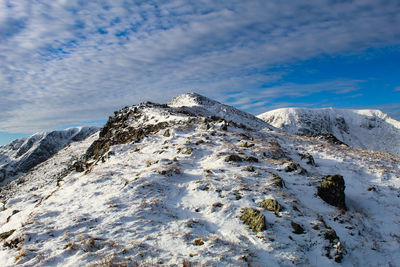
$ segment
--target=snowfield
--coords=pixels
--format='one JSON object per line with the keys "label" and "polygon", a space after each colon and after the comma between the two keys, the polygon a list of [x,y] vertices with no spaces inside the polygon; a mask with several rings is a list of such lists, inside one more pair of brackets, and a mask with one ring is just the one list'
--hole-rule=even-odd
{"label": "snowfield", "polygon": [[273,110],[259,115],[258,118],[262,119],[270,124],[287,132],[303,135],[312,135],[324,133],[328,133],[332,134],[341,141],[348,145],[359,148],[375,150],[387,152],[395,154],[400,154],[400,123],[378,110],[354,110],[329,108],[321,109],[293,108],[283,108],[281,109]]}
{"label": "snowfield", "polygon": [[[339,145],[307,136],[300,136],[278,131],[251,115],[195,94],[185,94],[176,98],[168,105],[146,103],[122,109],[97,133],[80,142],[73,142],[28,173],[1,187],[2,205],[0,216],[0,266],[334,266],[397,266],[400,254],[400,156],[387,153]],[[344,192],[347,210],[327,204],[317,192],[326,177],[335,174],[343,176],[346,188]],[[245,224],[246,208],[253,209],[258,217],[250,225]],[[278,201],[273,211],[260,204],[267,199]],[[260,230],[254,231],[249,227],[265,219],[265,226]]]}

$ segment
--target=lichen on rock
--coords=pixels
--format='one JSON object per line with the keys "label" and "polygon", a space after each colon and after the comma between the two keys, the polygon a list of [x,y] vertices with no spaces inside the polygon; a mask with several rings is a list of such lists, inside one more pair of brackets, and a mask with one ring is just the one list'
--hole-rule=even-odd
{"label": "lichen on rock", "polygon": [[280,176],[275,173],[271,172],[269,173],[271,174],[273,179],[272,180],[272,184],[278,187],[283,188],[284,186],[284,182]]}
{"label": "lichen on rock", "polygon": [[334,206],[338,207],[338,208],[346,210],[347,208],[345,204],[345,192],[344,194],[345,187],[345,183],[343,178],[341,175],[335,174],[336,175],[329,176],[326,178],[322,180],[321,184],[318,188],[318,196],[327,203]]}
{"label": "lichen on rock", "polygon": [[279,212],[282,210],[282,206],[279,204],[277,200],[273,199],[265,199],[260,203],[260,207],[267,210],[272,211],[278,216],[279,216]]}
{"label": "lichen on rock", "polygon": [[241,215],[240,219],[247,225],[256,233],[265,230],[266,228],[265,216],[259,211],[253,208],[245,208],[241,210],[242,215]]}

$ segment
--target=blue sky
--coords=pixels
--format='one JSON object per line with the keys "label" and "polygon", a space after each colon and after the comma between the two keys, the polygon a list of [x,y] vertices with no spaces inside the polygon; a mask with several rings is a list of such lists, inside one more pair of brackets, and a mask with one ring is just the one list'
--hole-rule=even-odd
{"label": "blue sky", "polygon": [[207,0],[187,1],[176,0],[158,1],[99,0],[95,1],[65,0],[25,0],[11,1],[3,0],[0,4],[0,145],[15,138],[39,131],[46,131],[75,125],[102,124],[115,109],[145,101],[166,102],[177,94],[193,91],[255,114],[282,107],[295,106],[310,107],[365,108],[380,109],[400,121],[400,3],[395,0],[336,1],[332,0],[280,1],[249,0],[245,1],[211,1]]}

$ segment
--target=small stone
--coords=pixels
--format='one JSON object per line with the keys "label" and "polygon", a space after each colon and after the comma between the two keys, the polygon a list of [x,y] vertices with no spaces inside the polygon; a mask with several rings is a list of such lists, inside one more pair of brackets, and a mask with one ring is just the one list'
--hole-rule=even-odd
{"label": "small stone", "polygon": [[230,155],[225,158],[225,162],[242,162],[243,160],[240,156],[236,155]]}
{"label": "small stone", "polygon": [[168,129],[166,129],[163,135],[165,137],[170,137],[170,130]]}
{"label": "small stone", "polygon": [[291,225],[293,229],[293,233],[296,234],[303,234],[304,232],[304,231],[303,227],[299,224],[296,223],[292,221],[291,224]]}
{"label": "small stone", "polygon": [[313,156],[307,152],[307,153],[301,155],[301,159],[303,160],[304,159],[306,160],[306,164],[313,165],[311,166],[316,166],[315,163]]}
{"label": "small stone", "polygon": [[194,245],[199,246],[204,245],[204,241],[203,241],[199,238],[194,240]]}
{"label": "small stone", "polygon": [[78,161],[73,164],[73,168],[74,168],[76,172],[82,172],[86,169],[84,169],[84,164],[82,162]]}
{"label": "small stone", "polygon": [[246,170],[250,172],[254,172],[255,170],[253,166],[250,165],[246,167]]}
{"label": "small stone", "polygon": [[294,162],[290,162],[285,168],[284,170],[287,172],[292,172],[298,169],[299,166],[300,165]]}

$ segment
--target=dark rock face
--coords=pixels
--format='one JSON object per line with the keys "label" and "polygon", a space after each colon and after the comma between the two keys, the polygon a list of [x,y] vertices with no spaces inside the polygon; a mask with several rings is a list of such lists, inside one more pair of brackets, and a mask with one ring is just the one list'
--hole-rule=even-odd
{"label": "dark rock face", "polygon": [[[88,149],[86,153],[86,160],[93,159],[97,160],[104,156],[109,150],[112,145],[123,144],[139,141],[148,135],[153,134],[168,127],[168,122],[162,122],[152,125],[148,125],[138,128],[127,126],[129,120],[136,120],[142,117],[143,115],[139,108],[150,106],[155,106],[164,108],[168,108],[166,106],[149,103],[144,103],[137,107],[131,109],[127,107],[118,112],[117,111],[113,117],[110,117],[105,126],[100,131],[98,140],[94,141],[92,145]],[[169,131],[165,130],[164,136],[169,135]]]}
{"label": "dark rock face", "polygon": [[245,208],[241,210],[242,214],[240,218],[240,219],[247,225],[256,233],[265,230],[266,228],[265,216],[262,214],[257,210],[253,208]]}
{"label": "dark rock face", "polygon": [[347,146],[347,144],[346,144],[335,137],[333,134],[329,133],[323,133],[319,134],[315,134],[310,136],[313,137],[319,140],[322,140],[327,141],[332,144],[337,145],[342,145]]}
{"label": "dark rock face", "polygon": [[347,209],[345,203],[345,192],[344,194],[345,187],[345,183],[343,177],[340,175],[337,174],[330,176],[323,180],[318,188],[318,196],[322,199],[329,204],[345,210]]}

